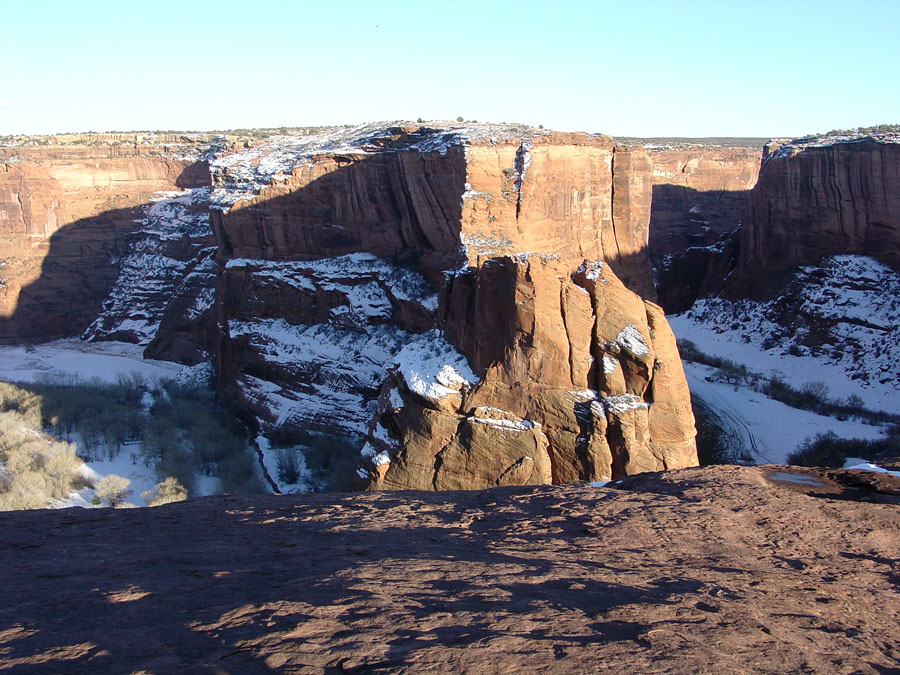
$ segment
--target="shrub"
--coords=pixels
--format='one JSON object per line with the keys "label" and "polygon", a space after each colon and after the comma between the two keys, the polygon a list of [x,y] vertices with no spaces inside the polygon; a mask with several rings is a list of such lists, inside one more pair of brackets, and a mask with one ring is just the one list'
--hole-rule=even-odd
{"label": "shrub", "polygon": [[294,448],[287,448],[285,449],[277,450],[276,462],[279,482],[286,484],[295,484],[299,482],[304,467],[302,458],[299,451]]}
{"label": "shrub", "polygon": [[147,505],[152,507],[184,500],[188,498],[188,492],[175,478],[170,476],[156,485],[152,490],[145,491],[141,496]]}
{"label": "shrub", "polygon": [[101,478],[95,485],[95,490],[96,494],[101,500],[105,499],[114,507],[120,505],[131,492],[129,479],[114,474],[110,474]]}
{"label": "shrub", "polygon": [[812,439],[807,439],[792,453],[788,455],[788,463],[801,466],[842,467],[848,457],[856,457],[874,461],[880,458],[900,453],[900,438],[889,437],[884,439],[871,440],[857,439],[842,439],[832,432],[818,434]]}
{"label": "shrub", "polygon": [[0,495],[0,510],[8,511],[45,508],[50,501],[49,490],[45,476],[38,472],[29,470],[18,474],[12,478],[6,492]]}

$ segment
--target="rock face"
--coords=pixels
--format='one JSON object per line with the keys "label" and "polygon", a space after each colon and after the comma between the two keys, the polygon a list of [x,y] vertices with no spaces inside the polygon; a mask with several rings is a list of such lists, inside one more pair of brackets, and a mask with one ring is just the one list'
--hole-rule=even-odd
{"label": "rock face", "polygon": [[717,466],[630,477],[614,489],[583,486],[507,487],[460,493],[395,493],[216,496],[148,509],[66,509],[0,514],[0,586],[3,590],[0,669],[29,673],[208,673],[451,672],[455,673],[752,672],[895,673],[900,645],[900,598],[896,562],[900,556],[900,477],[858,471]]}
{"label": "rock face", "polygon": [[761,153],[753,148],[693,146],[679,149],[656,148],[649,152],[652,164],[653,195],[650,222],[649,250],[656,273],[658,300],[668,314],[687,310],[697,297],[716,291],[734,262],[733,250],[737,244],[726,243],[722,240],[738,229],[752,189],[757,181]]}
{"label": "rock face", "polygon": [[819,265],[825,255],[856,254],[872,257],[896,270],[900,268],[900,137],[896,133],[854,138],[810,138],[767,146],[758,183],[751,196],[740,237],[740,256],[736,270],[728,285],[729,295],[762,298],[779,289],[788,279],[792,270],[801,265]]}
{"label": "rock face", "polygon": [[660,309],[625,288],[613,268],[650,293],[653,287],[646,247],[650,200],[650,162],[642,149],[617,148],[608,138],[573,134],[512,134],[505,128],[439,130],[399,126],[354,130],[353,134],[260,147],[213,161],[212,225],[217,239],[222,278],[217,294],[225,334],[218,357],[220,386],[261,422],[263,433],[283,436],[285,431],[338,429],[345,434],[368,434],[358,473],[358,487],[449,489],[609,478],[630,473],[696,464],[693,419],[677,353]]}
{"label": "rock face", "polygon": [[216,161],[213,224],[226,256],[274,260],[292,260],[367,252],[380,257],[415,256],[424,274],[438,284],[443,271],[464,263],[477,265],[480,258],[526,251],[607,260],[640,290],[652,297],[652,277],[646,252],[650,204],[649,163],[642,149],[617,148],[609,137],[554,133],[515,134],[505,126],[433,130],[414,126],[382,127],[374,124],[338,136],[271,144]]}
{"label": "rock face", "polygon": [[660,308],[626,289],[605,264],[587,260],[576,269],[568,261],[538,254],[492,258],[456,274],[445,289],[443,320],[445,338],[467,356],[477,380],[438,370],[430,383],[423,376],[422,359],[404,358],[383,389],[369,443],[363,451],[370,488],[455,489],[510,484],[564,483],[579,480],[604,480],[639,472],[676,468],[696,464],[693,418],[686,384],[674,341]]}
{"label": "rock face", "polygon": [[[0,337],[46,339],[82,331],[85,339],[125,340],[146,346],[145,355],[192,364],[212,360],[219,390],[258,431],[264,462],[270,442],[307,447],[315,436],[349,449],[358,487],[470,488],[599,479],[696,464],[689,398],[672,336],[656,304],[647,245],[652,193],[652,161],[643,149],[618,146],[609,137],[555,133],[507,125],[468,125],[440,128],[376,124],[298,134],[243,148],[211,139],[201,163],[114,145],[89,151],[77,145],[28,159],[7,159],[1,223],[21,248],[24,232],[44,246],[43,272],[18,297],[7,291],[11,317]],[[39,267],[41,261],[18,251],[15,264]],[[105,135],[90,142],[122,143]],[[38,321],[49,310],[54,320]]]}
{"label": "rock face", "polygon": [[127,241],[141,215],[137,206],[149,202],[156,192],[208,184],[209,178],[204,164],[171,155],[152,155],[142,146],[87,147],[83,146],[26,146],[0,149],[0,257],[3,261],[0,295],[0,341],[45,340],[80,333],[95,319],[119,272],[118,258],[129,250]]}

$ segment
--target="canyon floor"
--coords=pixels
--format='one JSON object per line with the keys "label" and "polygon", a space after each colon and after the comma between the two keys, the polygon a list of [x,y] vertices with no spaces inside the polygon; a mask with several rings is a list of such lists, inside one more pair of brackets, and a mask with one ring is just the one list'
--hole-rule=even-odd
{"label": "canyon floor", "polygon": [[439,493],[398,492],[202,498],[150,509],[75,509],[0,514],[0,668],[10,672],[263,673],[394,672],[818,672],[883,673],[900,671],[900,477],[856,470],[811,470],[773,466],[717,466],[630,477],[604,487],[585,485],[498,488],[486,491]]}

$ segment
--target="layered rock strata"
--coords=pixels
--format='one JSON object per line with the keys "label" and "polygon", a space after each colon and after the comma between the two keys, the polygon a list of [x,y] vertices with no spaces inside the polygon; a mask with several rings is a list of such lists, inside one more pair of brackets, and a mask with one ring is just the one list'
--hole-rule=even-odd
{"label": "layered rock strata", "polygon": [[730,296],[765,297],[778,290],[790,277],[792,270],[801,265],[819,265],[826,255],[851,254],[869,256],[896,269],[900,269],[900,134],[882,134],[871,136],[843,137],[810,137],[785,143],[773,142],[766,147],[758,183],[749,201],[740,238],[740,256],[735,272],[727,285]]}
{"label": "layered rock strata", "polygon": [[[429,129],[399,126],[356,130],[258,148],[213,161],[212,226],[218,241],[222,281],[217,293],[225,335],[218,358],[221,387],[262,422],[263,433],[331,426],[351,434],[369,433],[358,472],[360,487],[444,489],[596,479],[696,463],[690,406],[673,341],[660,311],[623,287],[613,267],[641,288],[653,289],[646,247],[650,200],[649,161],[641,149],[617,148],[610,139],[579,134],[511,134],[508,128]],[[596,261],[579,274],[575,271],[585,259]],[[439,311],[435,291],[440,289],[443,302]],[[621,357],[624,342],[635,348]]]}
{"label": "layered rock strata", "polygon": [[128,241],[142,215],[138,206],[150,202],[156,193],[209,184],[209,176],[205,164],[196,162],[199,151],[188,157],[181,152],[152,154],[143,146],[65,146],[27,146],[0,147],[0,252],[2,284],[0,291],[0,341],[46,340],[80,333],[96,318],[119,273],[119,259],[130,250]]}
{"label": "layered rock strata", "polygon": [[443,271],[465,264],[477,265],[482,258],[525,251],[607,260],[637,290],[652,297],[652,278],[646,251],[650,210],[649,160],[643,150],[617,147],[609,137],[545,132],[517,133],[508,127],[487,125],[449,129],[374,125],[318,137],[287,140],[214,161],[213,224],[225,256],[282,260],[330,257],[365,251],[380,257],[415,256],[420,270],[437,285]]}
{"label": "layered rock strata", "polygon": [[[126,340],[146,345],[146,355],[192,364],[212,359],[220,392],[265,436],[295,439],[317,433],[363,449],[357,475],[359,487],[457,488],[599,479],[696,463],[691,412],[677,353],[660,310],[625,287],[654,296],[647,245],[651,198],[651,161],[642,149],[617,146],[609,137],[553,133],[504,125],[474,125],[434,129],[410,125],[369,125],[285,137],[238,150],[216,139],[200,162],[108,145],[91,152],[116,155],[86,171],[97,194],[124,207],[105,212],[81,186],[73,203],[86,205],[74,225],[57,207],[46,184],[24,200],[42,165],[10,160],[7,170],[6,229],[54,237],[40,275],[18,299],[8,336],[46,339],[84,329],[84,338]],[[70,162],[85,149],[67,146],[46,163]],[[59,314],[48,326],[35,320],[37,308]]]}

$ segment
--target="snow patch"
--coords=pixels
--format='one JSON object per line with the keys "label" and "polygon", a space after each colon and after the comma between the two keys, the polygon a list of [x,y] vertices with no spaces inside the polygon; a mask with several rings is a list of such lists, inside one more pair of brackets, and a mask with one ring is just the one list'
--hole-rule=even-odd
{"label": "snow patch", "polygon": [[645,402],[638,396],[631,394],[622,394],[622,395],[606,397],[601,399],[603,406],[608,413],[615,414],[621,414],[631,410],[641,409],[645,409],[649,408],[649,404]]}
{"label": "snow patch", "polygon": [[602,358],[602,367],[604,374],[610,374],[614,372],[619,365],[618,360],[608,354],[604,354]]}
{"label": "snow patch", "polygon": [[577,268],[577,273],[584,274],[587,279],[594,281],[600,278],[601,272],[602,272],[603,262],[598,260],[591,261],[585,261]]}
{"label": "snow patch", "polygon": [[464,356],[455,350],[440,334],[436,329],[415,337],[401,349],[394,360],[395,366],[403,377],[409,390],[428,400],[436,402],[476,383],[480,380],[470,368]]}
{"label": "snow patch", "polygon": [[649,354],[649,349],[643,338],[637,328],[630,322],[618,335],[615,342],[622,348],[634,356],[643,356]]}

